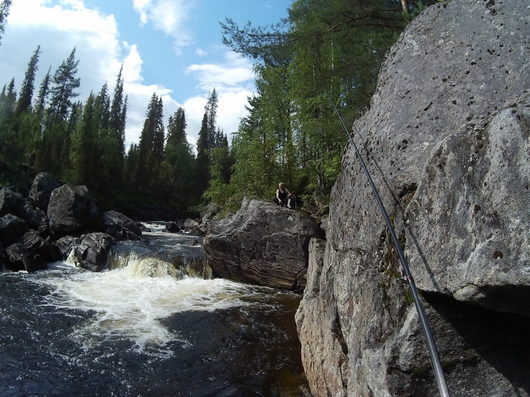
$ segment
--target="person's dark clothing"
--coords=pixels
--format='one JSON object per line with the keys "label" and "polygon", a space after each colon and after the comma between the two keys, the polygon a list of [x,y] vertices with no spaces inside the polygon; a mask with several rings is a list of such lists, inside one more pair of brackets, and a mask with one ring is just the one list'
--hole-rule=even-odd
{"label": "person's dark clothing", "polygon": [[277,196],[283,205],[287,206],[288,202],[288,191],[285,189],[282,193],[282,191],[278,189],[278,191]]}

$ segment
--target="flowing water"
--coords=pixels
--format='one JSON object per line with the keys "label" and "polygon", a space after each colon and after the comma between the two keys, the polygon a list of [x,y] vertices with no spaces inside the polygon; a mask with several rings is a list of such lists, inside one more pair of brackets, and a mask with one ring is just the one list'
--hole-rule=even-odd
{"label": "flowing water", "polygon": [[83,271],[68,261],[51,264],[48,270],[31,274],[21,273],[0,273],[0,396],[273,396],[300,396],[305,385],[293,317],[300,298],[296,295],[219,279],[205,279],[189,275],[209,272],[197,270],[201,251],[200,239],[193,237],[157,232],[147,234],[146,242],[121,242],[117,248],[112,270],[99,273]]}

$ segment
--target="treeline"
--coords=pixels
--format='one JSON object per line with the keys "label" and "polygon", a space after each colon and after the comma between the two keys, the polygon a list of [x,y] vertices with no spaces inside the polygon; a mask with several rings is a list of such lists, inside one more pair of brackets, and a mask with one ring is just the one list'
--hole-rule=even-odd
{"label": "treeline", "polygon": [[186,215],[198,205],[209,182],[210,174],[217,172],[218,167],[211,167],[210,160],[217,157],[227,170],[231,168],[227,137],[216,126],[217,94],[214,89],[210,94],[205,110],[196,157],[186,138],[186,122],[184,110],[180,107],[169,119],[168,126],[164,125],[162,99],[154,93],[148,105],[140,140],[125,151],[125,131],[127,111],[127,98],[121,69],[111,93],[106,83],[97,93],[91,93],[85,103],[75,100],[80,83],[77,73],[78,63],[74,49],[53,74],[49,70],[36,90],[35,83],[40,51],[39,46],[30,59],[20,90],[16,91],[14,79],[4,85],[0,94],[0,184],[13,186],[20,190],[27,189],[36,172],[47,171],[63,182],[75,184],[85,184],[104,207],[119,209],[134,215],[142,216],[142,209],[161,215]]}
{"label": "treeline", "polygon": [[233,138],[231,153],[235,162],[228,182],[213,175],[206,197],[229,209],[237,208],[243,196],[270,198],[279,182],[284,181],[290,190],[304,195],[306,204],[314,211],[325,212],[329,195],[339,170],[341,158],[346,142],[346,137],[340,126],[335,107],[340,111],[349,123],[357,117],[368,104],[375,87],[378,72],[386,52],[412,17],[417,14],[420,4],[405,0],[398,1],[382,0],[295,0],[290,7],[287,19],[269,27],[239,26],[228,18],[222,25],[224,43],[239,53],[254,60],[255,64],[257,93],[249,102],[249,115],[243,120]]}
{"label": "treeline", "polygon": [[106,84],[83,103],[75,100],[80,83],[74,49],[53,74],[49,69],[37,90],[34,85],[40,52],[38,47],[29,61],[25,76],[18,93],[13,79],[0,91],[0,184],[9,184],[21,189],[27,188],[34,174],[46,170],[64,182],[87,185],[101,204],[133,215],[141,208],[156,208],[183,215],[211,201],[228,211],[237,208],[243,196],[271,198],[279,181],[285,182],[290,190],[303,195],[306,207],[317,212],[326,212],[330,192],[338,173],[346,139],[336,114],[337,109],[349,123],[368,106],[385,53],[418,9],[418,4],[408,0],[295,0],[290,7],[287,19],[267,28],[238,25],[228,18],[222,25],[224,42],[235,51],[253,60],[256,74],[256,93],[249,100],[247,117],[242,120],[229,145],[227,136],[216,126],[218,99],[215,89],[210,92],[203,117],[195,154],[186,139],[186,120],[184,110],[179,108],[164,126],[162,99],[154,93],[147,107],[146,117],[139,142],[126,150],[124,140],[127,101],[121,70],[111,92]]}

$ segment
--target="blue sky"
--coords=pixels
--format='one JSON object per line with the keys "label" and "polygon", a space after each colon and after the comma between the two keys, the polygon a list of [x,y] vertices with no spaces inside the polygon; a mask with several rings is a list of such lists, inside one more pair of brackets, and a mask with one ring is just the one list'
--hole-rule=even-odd
{"label": "blue sky", "polygon": [[215,87],[219,94],[218,124],[227,134],[236,130],[240,119],[245,115],[246,98],[254,91],[254,78],[251,62],[232,52],[222,44],[219,22],[228,17],[243,25],[247,20],[259,26],[275,23],[286,17],[291,0],[14,0],[0,47],[0,86],[14,77],[19,90],[29,58],[39,43],[42,51],[36,82],[37,86],[50,66],[53,73],[75,45],[79,61],[79,76],[81,80],[80,99],[84,100],[92,90],[98,91],[105,81],[113,87],[120,65],[124,64],[125,89],[129,97],[129,106],[126,136],[127,143],[137,142],[142,127],[147,104],[154,91],[164,99],[164,112],[166,119],[180,106],[184,107],[188,123],[188,141],[195,144],[206,98],[209,90]]}

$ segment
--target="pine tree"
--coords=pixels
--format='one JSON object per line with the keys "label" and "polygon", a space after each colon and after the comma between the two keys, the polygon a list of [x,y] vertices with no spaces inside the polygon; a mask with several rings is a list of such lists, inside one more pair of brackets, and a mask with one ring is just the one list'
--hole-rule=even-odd
{"label": "pine tree", "polygon": [[207,122],[208,146],[208,153],[216,146],[216,125],[218,102],[218,96],[215,88],[210,92],[205,109],[205,113],[207,118]]}
{"label": "pine tree", "polygon": [[210,143],[208,113],[205,112],[202,120],[197,143],[196,174],[196,196],[198,200],[207,189],[210,177]]}
{"label": "pine tree", "polygon": [[40,44],[33,54],[28,64],[25,75],[24,80],[21,87],[19,98],[16,105],[15,111],[15,115],[17,116],[26,111],[30,110],[33,96],[35,75],[37,71],[40,52]]}
{"label": "pine tree", "polygon": [[146,117],[140,138],[139,146],[138,169],[136,173],[138,180],[137,182],[143,187],[149,187],[156,177],[158,166],[162,160],[163,152],[164,133],[163,116],[163,105],[162,100],[157,97],[156,93],[154,93],[148,105]]}
{"label": "pine tree", "polygon": [[51,66],[47,72],[40,85],[37,99],[35,105],[35,109],[38,121],[42,130],[43,124],[43,119],[44,113],[47,103],[47,98],[49,93],[51,77]]}
{"label": "pine tree", "polygon": [[64,60],[55,73],[53,79],[53,85],[50,92],[51,94],[50,104],[48,109],[49,125],[53,124],[53,123],[67,120],[72,104],[72,99],[76,97],[79,94],[75,91],[80,85],[80,79],[76,77],[79,61],[75,59],[75,55],[76,49],[74,48],[65,61]]}
{"label": "pine tree", "polygon": [[167,129],[168,132],[167,141],[164,151],[164,161],[161,165],[161,180],[165,181],[164,186],[166,189],[165,197],[169,199],[172,204],[182,212],[186,211],[188,207],[195,204],[194,197],[195,190],[194,169],[194,159],[191,148],[187,141],[186,134],[186,123],[184,109],[178,108],[174,115],[170,116]]}

